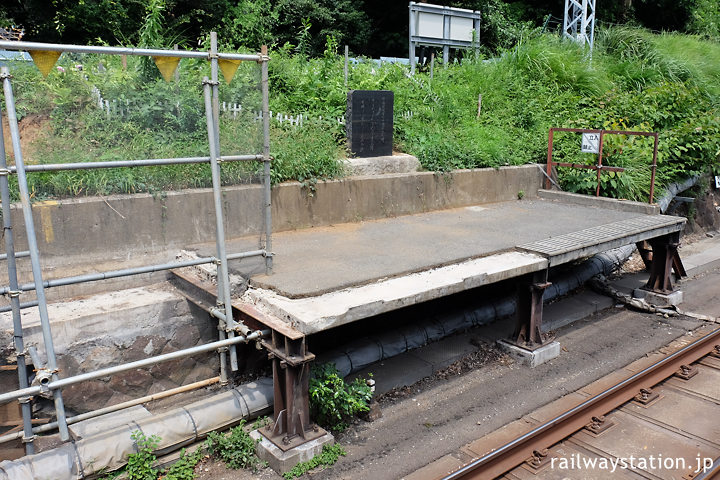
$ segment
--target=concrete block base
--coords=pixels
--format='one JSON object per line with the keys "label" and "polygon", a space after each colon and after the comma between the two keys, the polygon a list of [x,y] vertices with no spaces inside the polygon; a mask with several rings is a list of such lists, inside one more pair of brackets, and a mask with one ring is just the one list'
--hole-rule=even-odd
{"label": "concrete block base", "polygon": [[345,160],[346,169],[350,175],[355,176],[373,175],[417,172],[421,167],[420,163],[416,157],[406,154],[397,154],[389,156],[350,158]]}
{"label": "concrete block base", "polygon": [[660,307],[664,307],[677,306],[683,302],[683,293],[680,289],[669,294],[662,294],[650,291],[640,288],[633,290],[633,297],[636,298],[644,299],[648,304]]}
{"label": "concrete block base", "polygon": [[513,344],[505,340],[497,340],[498,346],[521,363],[529,366],[533,368],[550,360],[559,356],[561,348],[559,342],[555,341],[534,350],[529,350]]}
{"label": "concrete block base", "polygon": [[332,434],[328,433],[319,438],[310,441],[284,452],[274,444],[267,439],[259,430],[255,430],[249,433],[252,439],[259,440],[256,449],[256,454],[262,460],[267,462],[270,467],[280,475],[290,470],[299,463],[308,461],[317,455],[321,453],[322,449],[325,444],[334,445],[334,438]]}

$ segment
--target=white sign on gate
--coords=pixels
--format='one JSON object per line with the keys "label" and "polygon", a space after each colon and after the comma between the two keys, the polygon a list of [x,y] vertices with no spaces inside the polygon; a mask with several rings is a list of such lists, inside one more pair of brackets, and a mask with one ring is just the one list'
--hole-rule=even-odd
{"label": "white sign on gate", "polygon": [[719,189],[720,189],[720,176],[715,176],[715,187]]}
{"label": "white sign on gate", "polygon": [[581,152],[586,153],[599,153],[599,141],[600,137],[599,133],[582,133]]}

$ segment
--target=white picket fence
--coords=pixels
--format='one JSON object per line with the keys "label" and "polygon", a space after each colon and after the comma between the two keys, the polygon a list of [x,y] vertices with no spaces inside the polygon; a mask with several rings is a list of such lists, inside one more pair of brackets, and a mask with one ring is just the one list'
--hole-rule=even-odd
{"label": "white picket fence", "polygon": [[[119,116],[121,117],[129,115],[134,108],[129,100],[109,100],[102,97],[101,93],[96,86],[91,90],[95,105],[108,116]],[[292,126],[297,127],[302,127],[304,122],[316,118],[321,121],[323,116],[313,117],[306,114],[299,114],[295,115],[277,112],[274,115],[271,110],[269,113],[270,118],[279,124],[288,123]],[[222,102],[220,108],[225,116],[237,119],[242,113],[244,109],[240,103]],[[262,121],[262,110],[252,110],[254,121]],[[399,114],[402,118],[407,120],[413,117],[414,113],[411,111],[406,111]],[[341,116],[333,118],[338,124],[345,125],[346,121],[345,116]],[[173,107],[177,110],[181,109],[178,101]]]}

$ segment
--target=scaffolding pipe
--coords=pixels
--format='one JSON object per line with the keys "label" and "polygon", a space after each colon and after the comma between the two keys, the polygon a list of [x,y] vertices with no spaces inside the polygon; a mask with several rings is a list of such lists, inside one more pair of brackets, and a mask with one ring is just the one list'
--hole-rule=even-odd
{"label": "scaffolding pipe", "polygon": [[[42,284],[42,274],[39,257],[39,252],[35,232],[28,188],[20,142],[20,136],[13,92],[8,67],[2,67],[2,77],[5,96],[5,101],[18,177],[18,186],[24,219],[28,246],[31,261],[33,278],[37,286],[36,292],[43,336],[47,358],[47,366],[52,374],[52,381],[57,380],[57,364],[48,314],[44,288]],[[66,441],[70,439],[66,421],[64,407],[61,390],[54,390],[53,394],[61,441]]]}
{"label": "scaffolding pipe", "polygon": [[[11,290],[15,293],[10,296],[13,324],[14,347],[17,354],[17,368],[19,383],[20,389],[29,387],[27,369],[24,352],[24,344],[19,297],[16,260],[20,253],[30,253],[26,252],[15,253],[14,238],[11,221],[9,183],[7,174],[1,174],[0,179],[0,201],[2,202],[3,234],[5,241],[6,257],[8,261],[8,276]],[[21,401],[21,410],[23,422],[23,431],[18,433],[22,435],[25,446],[25,453],[29,455],[35,453],[32,429],[32,411],[30,401],[27,397]],[[0,120],[0,169],[5,170],[7,167],[7,163],[2,123]]]}
{"label": "scaffolding pipe", "polygon": [[268,68],[267,45],[262,45],[261,50],[262,63],[261,70],[262,106],[263,122],[263,163],[264,186],[265,242],[265,249],[269,254],[265,257],[266,269],[266,274],[271,274],[273,261],[272,252],[272,225],[271,202],[270,138],[269,99]]}
{"label": "scaffolding pipe", "polygon": [[[220,381],[220,377],[212,377],[212,378],[196,382],[171,389],[165,391],[131,400],[67,418],[67,424],[71,425],[86,420],[135,406],[193,390],[211,385]],[[46,433],[57,429],[57,422],[52,422],[31,428],[34,434],[42,433]],[[0,444],[15,440],[22,437],[22,432],[16,432],[0,436]]]}
{"label": "scaffolding pipe", "polygon": [[[223,211],[221,200],[221,171],[218,163],[213,157],[211,149],[211,170],[215,203],[217,255],[220,262],[217,273],[218,285],[218,301],[225,310],[225,323],[228,338],[234,338],[235,330],[239,328],[241,334],[246,335],[249,331],[242,322],[238,323],[233,320],[229,276],[226,251]],[[214,141],[215,149],[215,159],[219,158],[221,154],[219,127],[219,65],[217,55],[217,32],[211,32],[210,62],[211,68],[211,80],[210,85],[211,89],[212,137],[208,129],[210,143]],[[237,349],[232,345],[229,350],[230,356],[231,371],[238,371]]]}
{"label": "scaffolding pipe", "polygon": [[[177,158],[149,159],[90,162],[83,162],[30,165],[25,166],[25,172],[46,172],[111,168],[140,167],[173,165],[186,164],[201,164],[210,162],[210,157],[181,157]],[[250,155],[238,155],[219,157],[219,161],[227,162],[261,161],[265,158],[259,154],[254,154]],[[16,173],[16,166],[7,167],[10,173]]]}
{"label": "scaffolding pipe", "polygon": [[[164,56],[185,58],[208,59],[209,57],[208,52],[196,51],[174,50],[165,50],[141,48],[123,47],[90,46],[86,46],[67,44],[59,44],[2,40],[0,43],[0,49],[32,51],[49,51],[94,54],[122,55],[143,56]],[[254,54],[217,53],[218,58],[233,60],[252,61],[260,61],[260,55]]]}
{"label": "scaffolding pipe", "polygon": [[[57,279],[46,280],[41,283],[44,288],[49,288],[105,280],[127,276],[151,273],[204,264],[214,263],[218,263],[217,257],[204,257],[197,259],[131,268],[76,276]],[[256,250],[226,255],[227,260],[232,260],[266,255],[265,250]],[[23,292],[36,290],[36,284],[32,282],[18,286],[18,290]],[[12,289],[6,286],[0,289],[0,295],[7,295]],[[0,312],[4,311],[0,308]]]}
{"label": "scaffolding pipe", "polygon": [[[14,257],[15,259],[20,258],[29,257],[29,251],[22,251],[20,252],[15,252]],[[0,260],[5,260],[9,257],[7,253],[4,254],[0,254]],[[2,140],[2,128],[0,125],[0,140]],[[2,156],[4,157],[4,147]],[[3,168],[3,169],[8,167],[5,166],[1,167]],[[5,164],[4,161],[3,164]],[[8,201],[9,203],[9,198]]]}
{"label": "scaffolding pipe", "polygon": [[43,386],[33,386],[6,393],[0,394],[0,404],[25,396],[33,396],[49,390],[55,391],[79,383],[139,368],[150,366],[172,360],[207,352],[232,345],[236,345],[240,343],[245,343],[263,338],[269,335],[270,329],[254,331],[247,336],[237,336],[233,338],[214,342],[139,360],[78,375],[61,379],[55,379]]}
{"label": "scaffolding pipe", "polygon": [[[34,301],[20,303],[19,306],[20,310],[23,310],[28,308],[37,307],[38,303],[35,299]],[[5,305],[7,306],[0,307],[0,313],[4,313],[12,310],[12,305]]]}

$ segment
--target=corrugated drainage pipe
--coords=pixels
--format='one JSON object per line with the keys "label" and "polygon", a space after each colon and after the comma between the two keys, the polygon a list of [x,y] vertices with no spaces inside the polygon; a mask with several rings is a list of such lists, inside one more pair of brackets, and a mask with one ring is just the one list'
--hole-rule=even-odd
{"label": "corrugated drainage pipe", "polygon": [[244,419],[254,418],[270,411],[272,405],[273,383],[271,378],[262,378],[255,382],[246,384],[160,415],[156,415],[82,439],[42,453],[23,457],[17,460],[0,462],[0,480],[74,480],[105,471],[113,471],[125,465],[129,454],[137,452],[137,448],[131,437],[132,432],[139,430],[147,437],[157,435],[161,438],[156,454],[162,455],[193,443],[202,438],[212,431],[227,428]]}
{"label": "corrugated drainage pipe", "polygon": [[[327,352],[318,356],[318,362],[333,362],[344,377],[371,364],[419,347],[465,329],[489,323],[497,319],[512,315],[517,307],[514,295],[484,302],[472,309],[460,309],[425,319],[411,325],[407,325],[398,329],[359,339],[338,349]],[[578,288],[594,276],[600,274],[609,275],[615,270],[633,253],[635,245],[628,245],[593,256],[559,278],[554,279],[552,286],[545,291],[544,300],[547,302]]]}

